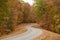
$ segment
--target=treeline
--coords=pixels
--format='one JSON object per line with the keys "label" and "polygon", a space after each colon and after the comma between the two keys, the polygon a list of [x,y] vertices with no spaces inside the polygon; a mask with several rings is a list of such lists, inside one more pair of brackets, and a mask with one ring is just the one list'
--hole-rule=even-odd
{"label": "treeline", "polygon": [[[34,14],[34,12],[30,11],[33,10],[32,7],[28,3],[20,2],[18,0],[0,0],[0,37],[1,35],[8,34],[11,32],[14,31],[15,27],[21,23],[24,23],[25,22],[25,23],[28,23],[28,22],[35,22],[35,20],[31,20],[34,19],[34,17],[31,17],[35,15],[31,15],[31,14]],[[32,13],[30,14],[30,13]]]}
{"label": "treeline", "polygon": [[36,10],[37,18],[37,23],[39,23],[41,28],[43,28],[57,33],[60,33],[60,0],[37,0],[39,1],[35,0],[35,2],[36,2],[34,6],[35,6]]}
{"label": "treeline", "polygon": [[35,0],[35,4],[33,5],[32,6],[27,3],[21,2],[23,1],[19,2],[18,0],[0,0],[0,36],[6,34],[10,33],[11,32],[15,30],[13,29],[17,28],[15,27],[21,23],[30,23],[37,22],[40,26],[40,27],[54,32],[59,33],[60,33],[60,1],[58,0],[37,0],[39,1]]}

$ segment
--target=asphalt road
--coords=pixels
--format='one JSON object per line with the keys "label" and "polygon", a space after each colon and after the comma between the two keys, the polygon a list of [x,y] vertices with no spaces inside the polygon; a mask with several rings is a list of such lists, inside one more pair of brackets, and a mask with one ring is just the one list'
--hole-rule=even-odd
{"label": "asphalt road", "polygon": [[10,37],[2,39],[0,40],[33,40],[35,38],[39,36],[43,33],[41,29],[39,29],[31,27],[31,26],[36,25],[38,24],[31,23],[33,24],[29,24],[25,25],[25,26],[27,30],[27,31],[21,34],[20,34]]}

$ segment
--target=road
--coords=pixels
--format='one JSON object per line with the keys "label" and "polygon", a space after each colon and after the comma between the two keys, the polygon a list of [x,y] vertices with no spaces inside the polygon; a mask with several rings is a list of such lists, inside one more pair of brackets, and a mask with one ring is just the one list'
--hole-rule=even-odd
{"label": "road", "polygon": [[39,29],[31,27],[32,26],[37,24],[28,24],[26,25],[25,26],[27,30],[27,31],[21,34],[20,34],[10,37],[2,39],[0,40],[32,40],[37,37],[43,33],[41,29]]}

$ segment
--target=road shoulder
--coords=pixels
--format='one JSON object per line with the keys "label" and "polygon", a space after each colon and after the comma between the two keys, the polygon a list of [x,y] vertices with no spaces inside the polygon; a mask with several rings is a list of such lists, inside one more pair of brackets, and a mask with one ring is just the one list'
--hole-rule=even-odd
{"label": "road shoulder", "polygon": [[49,31],[42,29],[43,32],[44,33],[33,40],[60,40],[60,35]]}
{"label": "road shoulder", "polygon": [[20,25],[16,26],[16,29],[11,33],[7,35],[4,35],[1,37],[0,38],[6,38],[19,34],[26,32],[28,30],[23,26],[25,25]]}

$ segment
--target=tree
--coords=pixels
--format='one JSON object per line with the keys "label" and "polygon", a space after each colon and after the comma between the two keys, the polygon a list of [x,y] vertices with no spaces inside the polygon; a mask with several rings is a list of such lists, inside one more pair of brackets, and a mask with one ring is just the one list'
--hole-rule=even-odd
{"label": "tree", "polygon": [[17,6],[19,6],[15,9],[17,9],[17,17],[18,15],[17,21],[17,25],[18,25],[23,22],[23,10],[24,12],[23,6],[24,8],[23,3],[19,2],[18,2]]}
{"label": "tree", "polygon": [[37,0],[39,1],[35,0],[35,5],[36,11],[37,19],[38,23],[40,19],[42,15],[42,13],[43,15],[45,11],[44,6],[44,0]]}
{"label": "tree", "polygon": [[13,29],[14,31],[17,24],[18,13],[17,15],[18,8],[17,10],[19,1],[15,0],[0,0],[0,36],[4,34],[7,34],[13,31]]}
{"label": "tree", "polygon": [[23,18],[24,18],[23,22],[28,22],[29,21],[28,17],[30,13],[31,7],[28,3],[24,3],[24,7],[23,10],[24,8],[23,14]]}
{"label": "tree", "polygon": [[0,0],[0,36],[4,34],[5,33],[7,33],[5,32],[9,29],[7,29],[8,17],[8,12],[9,14],[8,7],[8,3],[7,5],[8,0]]}
{"label": "tree", "polygon": [[[54,31],[54,32],[60,33],[59,31],[60,31],[60,27],[59,26],[60,26],[60,18],[59,18],[60,17],[59,7],[60,7],[59,3],[60,4],[60,1],[59,0],[38,0],[38,1],[37,0],[35,5],[38,5],[36,7],[37,8],[37,11],[36,14],[38,14],[38,16],[40,16],[40,17],[37,17],[39,21],[38,22],[40,24],[40,27],[42,27],[43,28],[51,31]],[[41,15],[40,13],[42,13]],[[40,19],[40,20],[39,19]],[[39,22],[40,21],[40,22]],[[42,25],[41,25],[42,24]]]}
{"label": "tree", "polygon": [[[50,27],[46,29],[59,33],[60,33],[59,30],[60,32],[60,27],[57,25],[60,25],[60,22],[59,24],[60,18],[59,17],[60,15],[58,11],[60,6],[58,5],[60,4],[59,0],[48,0],[50,1],[46,0],[45,1],[45,5],[44,3],[46,11],[45,13],[47,17],[47,21],[50,23],[46,25],[50,25],[46,27]],[[49,16],[47,16],[48,13]],[[48,1],[48,5],[47,3]],[[57,21],[58,19],[59,21]]]}

